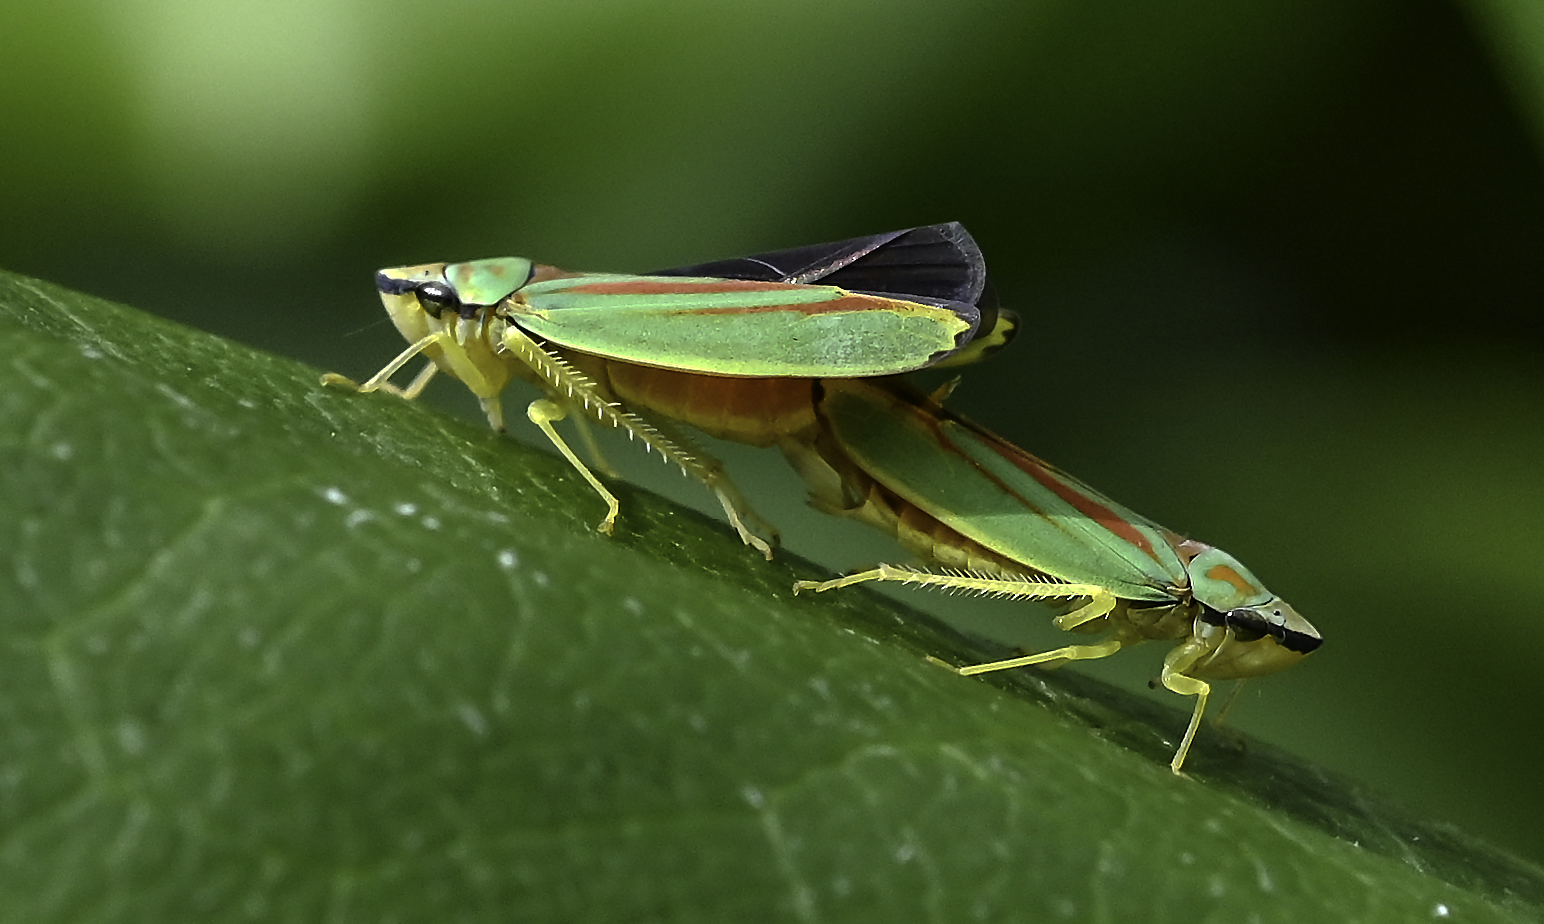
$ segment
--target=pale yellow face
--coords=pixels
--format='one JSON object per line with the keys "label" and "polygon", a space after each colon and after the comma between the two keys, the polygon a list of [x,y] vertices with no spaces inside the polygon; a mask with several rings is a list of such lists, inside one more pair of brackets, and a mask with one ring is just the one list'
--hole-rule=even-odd
{"label": "pale yellow face", "polygon": [[421,265],[384,269],[378,272],[378,289],[387,312],[393,323],[408,342],[416,342],[431,333],[429,317],[412,291],[395,294],[380,288],[379,277],[412,282],[443,280],[446,263],[431,263]]}
{"label": "pale yellow face", "polygon": [[446,282],[444,262],[380,270],[378,274],[378,289],[384,306],[393,323],[407,341],[416,343],[432,335],[435,339],[421,351],[443,371],[460,380],[479,398],[492,398],[501,393],[513,377],[523,371],[523,365],[503,352],[500,343],[504,322],[491,307],[480,310],[474,317],[466,318],[454,313],[443,313],[436,317],[426,310],[414,290],[391,292],[385,283],[393,280],[417,283],[428,282]]}
{"label": "pale yellow face", "polygon": [[1263,628],[1263,632],[1245,631],[1229,626],[1224,640],[1209,654],[1184,671],[1186,675],[1219,680],[1235,679],[1264,675],[1293,666],[1318,647],[1320,636],[1317,630],[1291,607],[1278,597],[1263,604],[1238,611]]}

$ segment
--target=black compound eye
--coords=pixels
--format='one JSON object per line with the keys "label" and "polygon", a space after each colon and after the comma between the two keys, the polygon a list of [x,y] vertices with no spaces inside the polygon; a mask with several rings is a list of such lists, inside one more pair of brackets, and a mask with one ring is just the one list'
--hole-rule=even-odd
{"label": "black compound eye", "polygon": [[415,294],[422,308],[431,316],[438,319],[444,311],[458,312],[461,306],[454,290],[444,283],[429,282],[416,287]]}
{"label": "black compound eye", "polygon": [[1274,626],[1253,609],[1236,609],[1226,613],[1226,624],[1233,633],[1235,638],[1241,641],[1254,641],[1270,634],[1280,640],[1282,630],[1280,626]]}

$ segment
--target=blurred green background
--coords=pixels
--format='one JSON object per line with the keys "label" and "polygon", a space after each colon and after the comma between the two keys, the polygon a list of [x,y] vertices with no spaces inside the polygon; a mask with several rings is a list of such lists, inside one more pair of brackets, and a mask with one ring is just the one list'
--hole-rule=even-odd
{"label": "blurred green background", "polygon": [[[1248,687],[1238,726],[1534,859],[1544,859],[1544,751],[1537,714],[1544,701],[1544,315],[1544,8],[1534,0],[1217,0],[1089,4],[1065,0],[738,0],[545,0],[538,2],[63,0],[0,11],[0,266],[135,304],[173,319],[357,377],[371,373],[401,347],[370,286],[377,266],[515,253],[579,270],[643,270],[956,218],[977,234],[1003,300],[1028,320],[1014,349],[968,375],[955,406],[1162,523],[1231,550],[1320,627],[1328,641],[1303,667]],[[800,488],[769,454],[731,452],[733,468],[794,549],[838,570],[894,555],[883,538],[803,510]],[[1018,604],[912,598],[1016,644],[1054,644],[1042,613]],[[1156,649],[1090,669],[1133,686],[1156,674]],[[434,399],[476,413],[446,384]],[[672,492],[701,501],[674,476]]]}

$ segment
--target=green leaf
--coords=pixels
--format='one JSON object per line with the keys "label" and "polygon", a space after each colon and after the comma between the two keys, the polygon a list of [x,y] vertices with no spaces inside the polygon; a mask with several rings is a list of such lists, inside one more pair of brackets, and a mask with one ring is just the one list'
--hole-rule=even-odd
{"label": "green leaf", "polygon": [[1185,716],[1070,673],[1020,672],[983,682],[931,667],[921,654],[985,655],[931,620],[864,591],[794,599],[790,584],[825,572],[786,558],[768,565],[722,526],[624,485],[617,537],[598,536],[599,500],[559,459],[401,400],[322,389],[315,370],[42,283],[0,274],[0,627],[0,921],[54,921],[1010,921],[1525,921],[1544,907],[1544,875],[1451,830],[1424,824],[1283,755],[1208,731],[1192,755],[1192,778],[1172,777],[1166,763]]}

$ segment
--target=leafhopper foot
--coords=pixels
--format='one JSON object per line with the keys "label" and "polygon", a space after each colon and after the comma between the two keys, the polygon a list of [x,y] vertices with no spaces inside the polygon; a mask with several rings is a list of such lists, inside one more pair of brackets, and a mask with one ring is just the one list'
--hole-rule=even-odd
{"label": "leafhopper foot", "polygon": [[393,385],[389,380],[395,373],[439,339],[439,334],[429,334],[412,343],[390,362],[364,383],[358,383],[337,373],[325,373],[321,378],[322,385],[344,387],[364,394],[380,390],[410,400],[414,399],[421,393],[439,369],[432,360],[418,373],[406,388]]}
{"label": "leafhopper foot", "polygon": [[[767,560],[774,559],[774,549],[779,540],[779,532],[753,510],[726,476],[715,468],[704,481],[720,502],[722,508],[742,541],[762,553]],[[770,536],[770,541],[763,538],[747,526],[745,520],[751,520],[764,532]]]}
{"label": "leafhopper foot", "polygon": [[338,373],[324,373],[319,380],[323,386],[343,388],[363,394],[381,391],[408,400],[415,400],[438,370],[432,362],[427,364],[407,387],[398,387],[383,377],[395,371],[397,367],[389,367],[362,384]]}
{"label": "leafhopper foot", "polygon": [[886,564],[881,564],[869,570],[822,582],[810,581],[799,581],[793,585],[794,594],[807,590],[819,593],[873,581],[908,581],[908,576],[921,573]]}
{"label": "leafhopper foot", "polygon": [[337,373],[328,372],[323,374],[320,378],[320,383],[325,386],[344,388],[356,392],[360,390],[360,384],[352,379]]}

